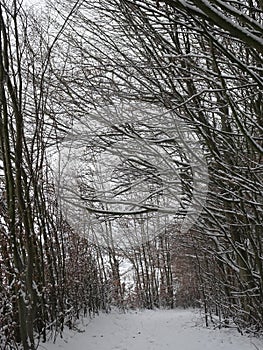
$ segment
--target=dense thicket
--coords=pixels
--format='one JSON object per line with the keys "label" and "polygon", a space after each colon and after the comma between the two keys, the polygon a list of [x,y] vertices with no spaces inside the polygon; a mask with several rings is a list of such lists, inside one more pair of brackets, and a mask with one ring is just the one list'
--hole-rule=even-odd
{"label": "dense thicket", "polygon": [[38,341],[56,337],[61,334],[65,325],[71,325],[82,313],[94,313],[108,305],[105,299],[104,280],[91,248],[85,239],[78,236],[63,217],[59,208],[52,175],[49,169],[50,155],[58,128],[59,118],[46,112],[49,104],[48,97],[48,81],[51,77],[49,65],[49,57],[50,51],[46,41],[48,34],[38,23],[38,32],[33,17],[26,15],[18,1],[0,1],[0,8],[0,204],[0,349],[36,349]]}
{"label": "dense thicket", "polygon": [[[208,166],[209,182],[206,203],[202,214],[192,228],[192,248],[195,252],[200,291],[207,312],[219,314],[221,321],[227,323],[231,317],[241,327],[250,327],[255,330],[262,329],[262,271],[262,21],[262,3],[255,1],[230,2],[214,1],[114,1],[83,2],[78,9],[65,36],[67,43],[68,63],[72,71],[57,69],[56,73],[61,86],[60,95],[78,118],[78,126],[75,130],[75,134],[86,148],[83,154],[95,164],[100,164],[100,183],[96,182],[88,171],[71,193],[78,197],[82,206],[95,215],[115,215],[117,221],[124,215],[147,215],[152,212],[174,214],[172,222],[180,223],[192,199],[196,183],[189,152],[180,143],[175,125],[181,120],[201,146],[196,158],[201,164],[200,149]],[[164,230],[156,222],[151,216],[150,222],[155,232]],[[206,167],[199,167],[199,179],[205,175]],[[83,192],[83,182],[89,186]],[[200,186],[198,198],[202,201]],[[180,194],[174,190],[180,186]],[[94,169],[94,165],[86,168]]]}
{"label": "dense thicket", "polygon": [[38,338],[56,337],[80,315],[97,312],[100,308],[108,310],[110,304],[126,307],[165,307],[201,305],[210,317],[225,325],[234,321],[240,329],[262,330],[263,309],[262,194],[262,139],[262,10],[261,1],[145,0],[57,1],[53,0],[40,17],[24,11],[19,1],[0,1],[0,216],[0,309],[0,347],[10,349],[21,346],[25,349],[35,349]]}

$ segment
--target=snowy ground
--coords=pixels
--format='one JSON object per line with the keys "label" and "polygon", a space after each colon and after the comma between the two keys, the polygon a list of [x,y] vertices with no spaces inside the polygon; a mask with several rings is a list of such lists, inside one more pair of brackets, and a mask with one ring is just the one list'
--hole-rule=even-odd
{"label": "snowy ground", "polygon": [[263,339],[260,339],[252,337],[242,336],[234,329],[220,329],[214,330],[203,327],[203,322],[198,312],[194,311],[193,310],[166,310],[148,311],[130,312],[123,314],[116,312],[109,314],[103,314],[91,320],[86,320],[86,325],[85,332],[67,331],[63,339],[58,339],[56,344],[41,344],[38,350],[115,350],[212,350],[263,350]]}

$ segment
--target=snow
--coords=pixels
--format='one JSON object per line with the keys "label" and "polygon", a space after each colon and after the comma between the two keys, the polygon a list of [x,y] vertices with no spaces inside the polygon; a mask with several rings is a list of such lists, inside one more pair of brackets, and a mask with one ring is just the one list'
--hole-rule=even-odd
{"label": "snow", "polygon": [[242,335],[235,329],[226,328],[220,329],[205,328],[199,311],[175,309],[177,310],[157,310],[135,311],[124,313],[115,311],[109,314],[101,314],[92,320],[88,319],[84,320],[82,331],[67,331],[64,335],[64,339],[58,339],[56,344],[46,343],[40,345],[39,350],[115,350],[181,350],[256,350],[263,350],[263,339]]}

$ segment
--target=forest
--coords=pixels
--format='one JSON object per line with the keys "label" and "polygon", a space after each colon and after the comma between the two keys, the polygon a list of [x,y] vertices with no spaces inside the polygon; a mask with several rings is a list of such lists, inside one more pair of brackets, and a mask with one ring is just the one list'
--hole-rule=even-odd
{"label": "forest", "polygon": [[259,334],[263,332],[263,74],[263,0],[45,0],[36,5],[28,0],[0,0],[0,350],[36,350],[39,343],[60,337],[65,327],[71,328],[82,315],[94,317],[100,312],[109,313],[114,306],[121,310],[190,307],[203,308],[207,322],[214,322],[217,328],[234,324],[240,332]]}

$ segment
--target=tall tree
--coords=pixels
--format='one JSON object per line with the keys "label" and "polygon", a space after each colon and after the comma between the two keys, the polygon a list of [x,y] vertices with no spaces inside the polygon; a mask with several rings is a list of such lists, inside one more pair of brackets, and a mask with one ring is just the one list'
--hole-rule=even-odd
{"label": "tall tree", "polygon": [[60,117],[52,109],[52,101],[49,97],[49,84],[52,79],[50,60],[53,48],[65,22],[60,26],[55,35],[51,35],[48,27],[52,24],[51,18],[43,15],[41,20],[23,9],[21,1],[0,1],[0,172],[1,219],[0,224],[0,303],[0,348],[11,349],[21,347],[26,350],[36,349],[39,339],[46,340],[49,336],[54,338],[62,331],[65,324],[71,325],[80,313],[95,312],[101,307],[102,303],[97,296],[103,287],[104,280],[98,277],[99,271],[98,265],[92,256],[93,253],[86,240],[80,239],[62,216],[55,192],[54,179],[50,170],[50,158],[56,143],[67,128],[67,123],[62,123]]}

